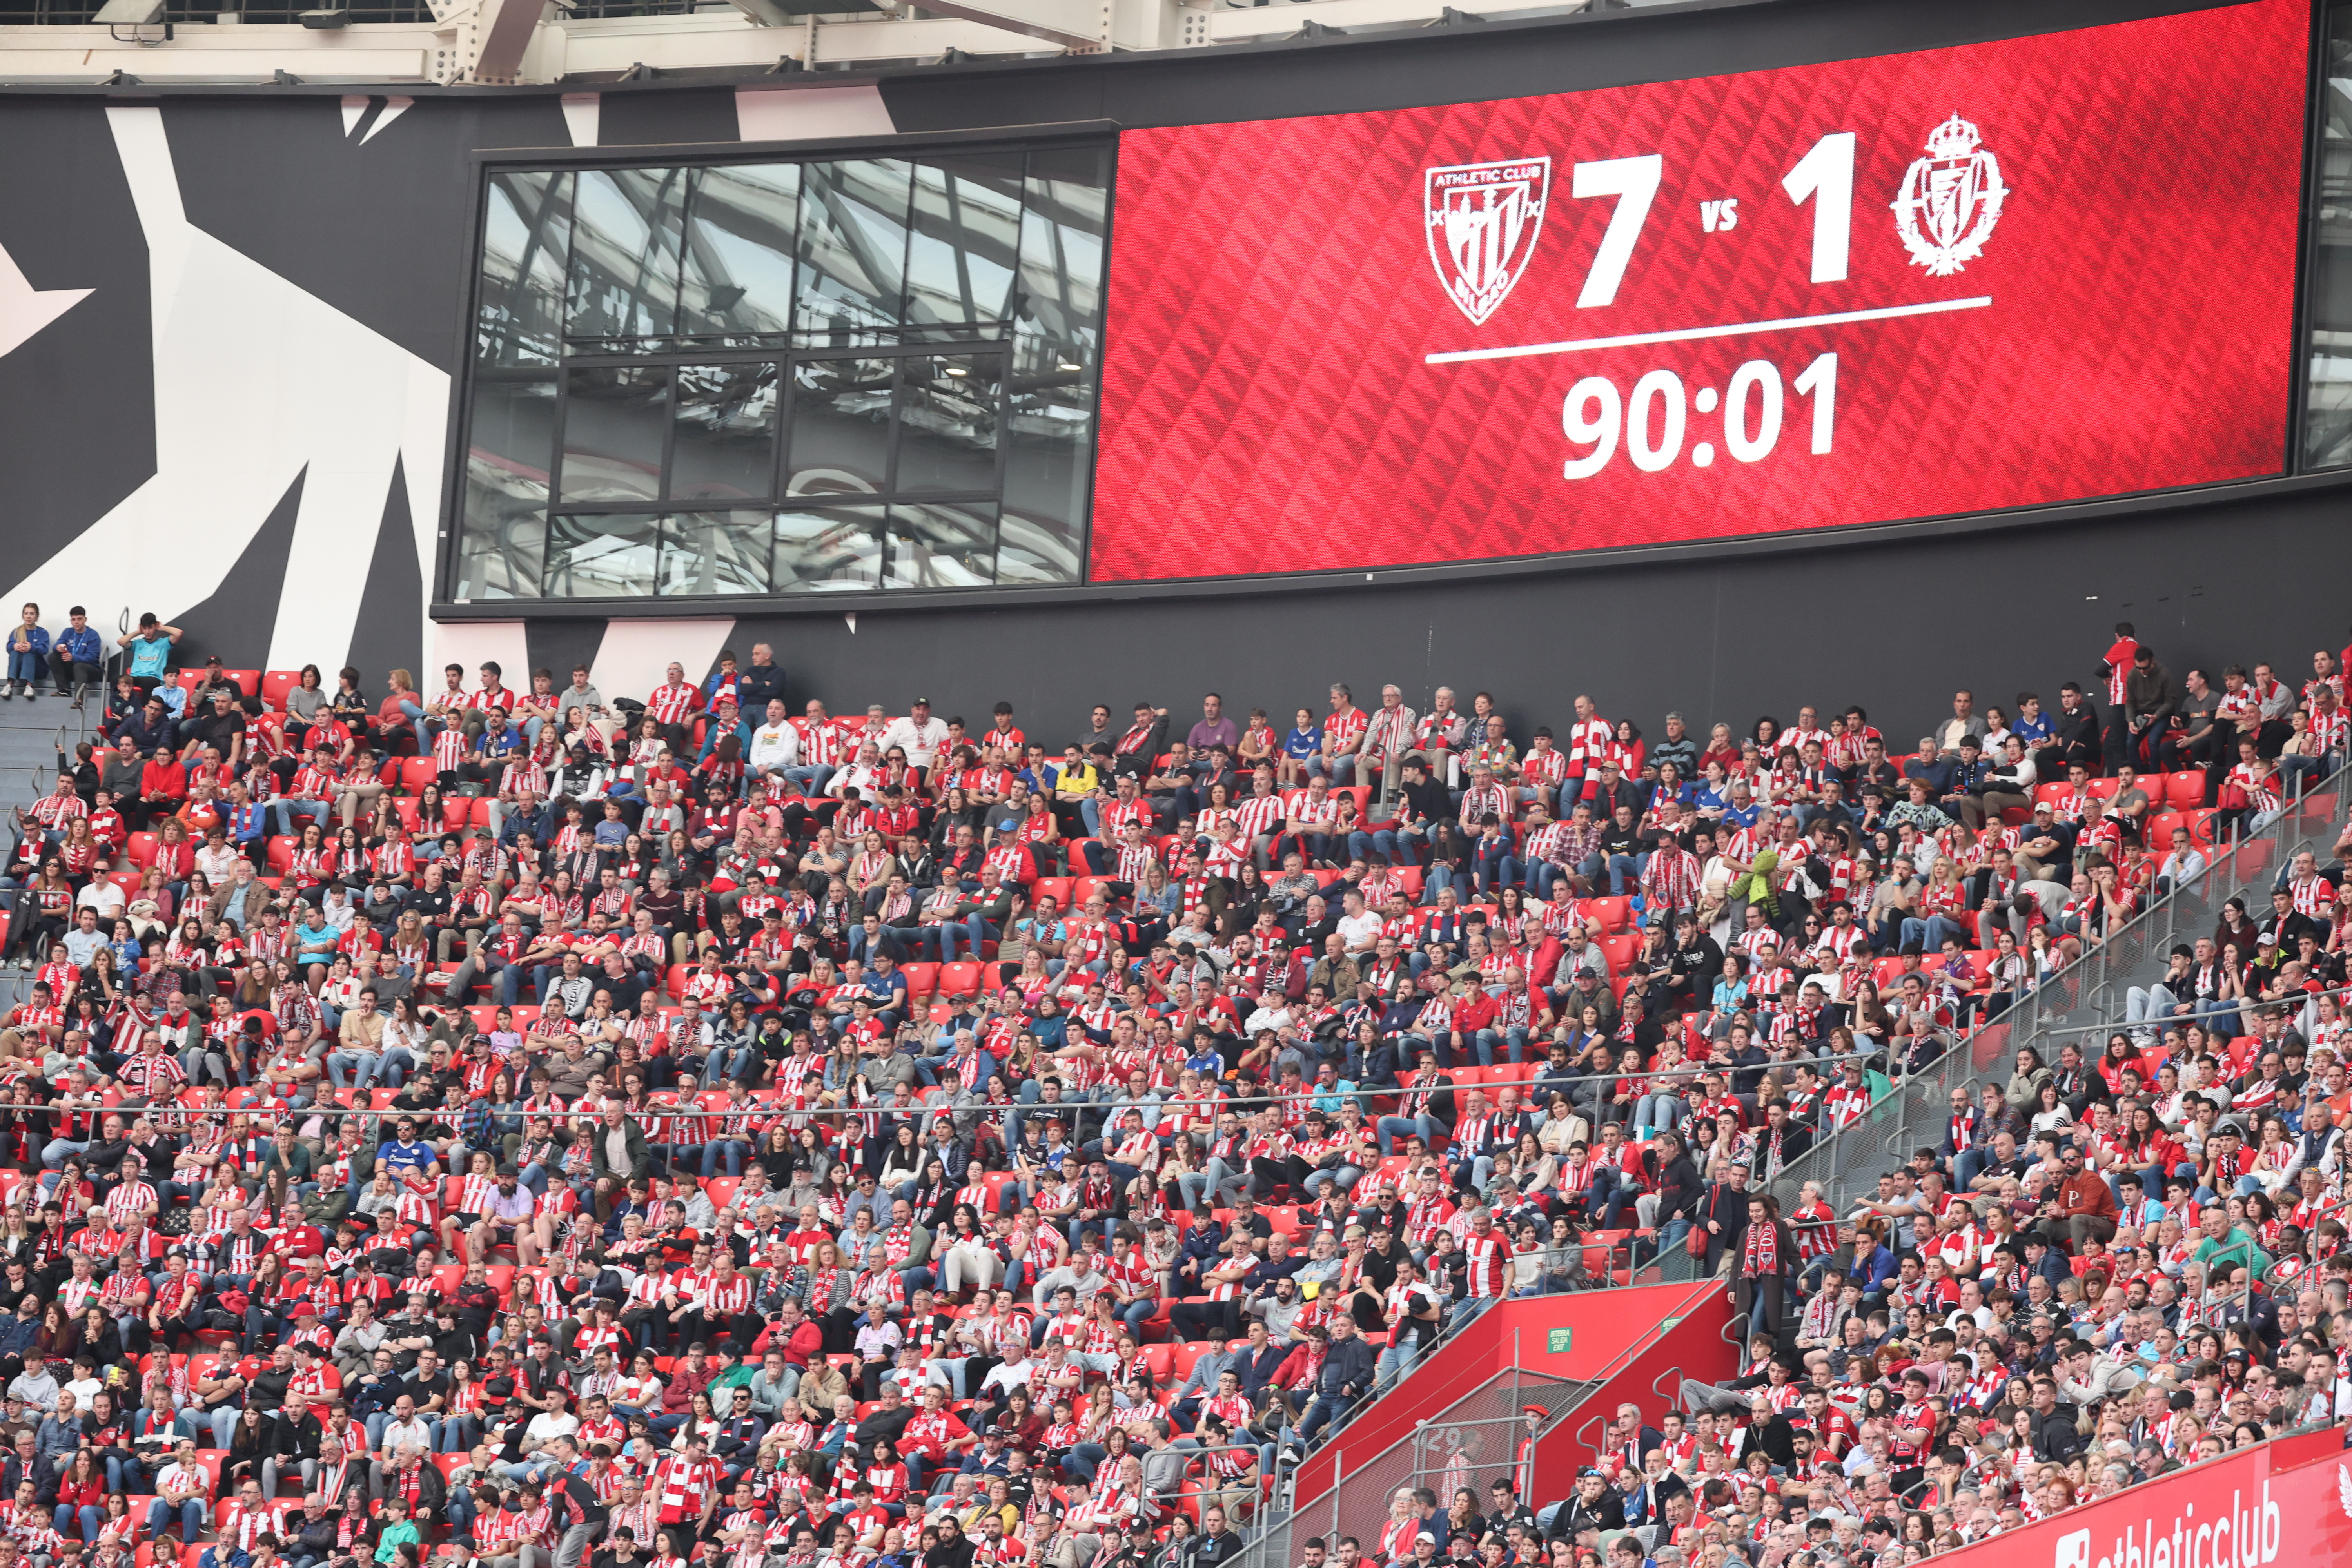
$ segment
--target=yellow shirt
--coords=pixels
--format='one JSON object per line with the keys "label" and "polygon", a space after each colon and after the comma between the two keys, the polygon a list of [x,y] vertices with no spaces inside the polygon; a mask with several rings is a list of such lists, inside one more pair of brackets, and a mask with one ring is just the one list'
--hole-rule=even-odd
{"label": "yellow shirt", "polygon": [[1097,772],[1089,763],[1072,767],[1066,764],[1056,777],[1055,798],[1071,801],[1081,799],[1096,792],[1098,786]]}

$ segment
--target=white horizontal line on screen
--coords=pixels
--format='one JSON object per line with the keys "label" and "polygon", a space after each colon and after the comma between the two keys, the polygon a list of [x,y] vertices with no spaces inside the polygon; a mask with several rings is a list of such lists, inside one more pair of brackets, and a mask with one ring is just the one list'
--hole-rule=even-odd
{"label": "white horizontal line on screen", "polygon": [[1554,342],[1448,352],[1425,355],[1425,364],[1439,364],[1538,356],[1601,349],[1693,341],[1958,311],[1990,307],[1993,299],[1987,296],[1664,331],[1640,333]]}

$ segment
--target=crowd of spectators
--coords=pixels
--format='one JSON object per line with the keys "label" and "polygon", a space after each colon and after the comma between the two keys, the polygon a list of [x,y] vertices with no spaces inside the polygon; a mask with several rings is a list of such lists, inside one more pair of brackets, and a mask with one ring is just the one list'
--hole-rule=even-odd
{"label": "crowd of spectators", "polygon": [[2193,895],[2217,837],[2257,827],[2344,761],[2343,678],[2324,651],[2298,690],[2265,665],[2173,678],[2123,626],[2092,681],[1980,710],[1965,690],[1914,745],[1890,746],[1861,709],[1644,733],[1580,695],[1566,731],[1517,737],[1491,696],[1329,693],[1287,731],[1209,694],[1189,723],[1152,700],[1031,736],[1002,701],[985,719],[790,705],[771,648],[608,699],[590,668],[388,677],[172,667],[178,629],[146,618],[94,734],[25,808],[1,887],[20,998],[0,1030],[0,1261],[14,1317],[0,1320],[0,1568],[193,1549],[194,1568],[395,1568],[441,1549],[507,1568],[856,1565],[1222,1563],[1294,1465],[1436,1342],[1502,1299],[1621,1282],[1659,1264],[1727,1277],[1752,1345],[1743,1374],[1629,1426],[1587,1474],[1400,1500],[1380,1541],[1329,1542],[1340,1563],[1822,1563],[1926,1555],[2307,1418],[2352,1414],[2342,1220],[2344,846],[2284,865],[2267,910],[2227,906],[2092,1051],[2021,1056],[1853,1213],[1768,1191],[1813,1146],[2173,888]]}

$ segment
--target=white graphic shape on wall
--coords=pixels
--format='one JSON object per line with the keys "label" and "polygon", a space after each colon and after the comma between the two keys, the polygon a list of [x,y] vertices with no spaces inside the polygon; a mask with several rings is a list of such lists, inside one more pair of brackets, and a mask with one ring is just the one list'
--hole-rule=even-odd
{"label": "white graphic shape on wall", "polygon": [[[431,580],[450,379],[439,370],[188,222],[160,109],[135,107],[106,110],[148,249],[152,321],[155,474],[16,585],[16,600],[90,603],[94,620],[110,637],[119,607],[172,618],[209,598],[298,475],[305,475],[285,579],[268,641],[267,668],[339,663],[349,649],[396,464],[404,476],[421,579]],[[430,642],[419,601],[420,637]]]}
{"label": "white graphic shape on wall", "polygon": [[0,248],[0,356],[9,353],[54,321],[68,310],[94,292],[89,288],[37,289],[5,248]]}

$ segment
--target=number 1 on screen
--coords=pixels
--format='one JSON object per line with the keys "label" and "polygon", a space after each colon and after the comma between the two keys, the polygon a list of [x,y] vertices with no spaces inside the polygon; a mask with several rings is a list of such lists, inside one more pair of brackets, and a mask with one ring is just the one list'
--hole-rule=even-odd
{"label": "number 1 on screen", "polygon": [[1811,280],[1815,284],[1846,279],[1848,274],[1856,133],[1838,132],[1823,136],[1785,175],[1780,184],[1791,202],[1801,205],[1811,198],[1814,210]]}
{"label": "number 1 on screen", "polygon": [[1826,352],[1815,359],[1791,384],[1796,393],[1813,398],[1811,442],[1811,451],[1817,455],[1829,454],[1832,447],[1837,374],[1837,354]]}

